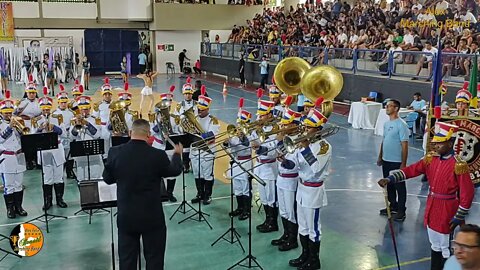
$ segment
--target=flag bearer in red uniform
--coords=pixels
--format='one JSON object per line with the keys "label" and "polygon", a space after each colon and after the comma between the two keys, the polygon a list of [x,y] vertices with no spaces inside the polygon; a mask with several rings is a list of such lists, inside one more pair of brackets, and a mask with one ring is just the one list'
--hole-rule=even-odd
{"label": "flag bearer in red uniform", "polygon": [[467,163],[454,154],[453,147],[458,126],[438,121],[435,125],[435,134],[432,140],[436,153],[429,153],[421,160],[411,165],[400,170],[392,171],[390,176],[385,179],[378,180],[379,185],[384,187],[389,183],[403,181],[424,174],[426,175],[430,186],[424,218],[424,223],[426,227],[431,245],[431,270],[439,270],[443,269],[444,262],[450,256],[449,243],[449,234],[454,231],[455,227],[465,222],[465,218],[471,206],[474,194],[474,186],[469,174]]}

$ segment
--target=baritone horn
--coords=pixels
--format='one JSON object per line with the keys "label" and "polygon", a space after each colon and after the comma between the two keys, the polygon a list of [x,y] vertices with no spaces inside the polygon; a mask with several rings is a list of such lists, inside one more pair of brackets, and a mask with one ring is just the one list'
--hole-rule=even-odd
{"label": "baritone horn", "polygon": [[30,134],[30,128],[25,126],[25,121],[20,117],[16,117],[12,116],[10,121],[12,122],[13,128],[15,128],[19,134],[23,135],[27,135]]}
{"label": "baritone horn", "polygon": [[113,101],[109,106],[110,111],[110,115],[109,117],[112,128],[112,133],[117,134],[127,134],[128,132],[128,127],[126,123],[125,114],[125,109],[127,105],[125,101],[123,100]]}
{"label": "baritone horn", "polygon": [[303,59],[298,57],[290,57],[284,59],[278,63],[274,71],[273,77],[276,85],[281,91],[288,95],[293,96],[301,93],[302,91],[301,85],[303,78],[307,71],[311,69],[311,67],[309,63]]}

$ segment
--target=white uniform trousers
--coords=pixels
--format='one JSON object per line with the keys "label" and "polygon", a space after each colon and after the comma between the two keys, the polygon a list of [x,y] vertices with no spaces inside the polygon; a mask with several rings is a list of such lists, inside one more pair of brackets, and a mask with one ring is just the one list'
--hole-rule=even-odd
{"label": "white uniform trousers", "polygon": [[293,223],[298,223],[296,222],[295,213],[295,206],[296,196],[295,191],[292,191],[284,189],[277,187],[278,205],[279,209],[279,213],[281,217],[286,219]]}
{"label": "white uniform trousers", "polygon": [[244,176],[237,178],[237,177],[233,179],[233,188],[235,196],[250,196],[249,191],[249,183],[247,179],[246,180]]}
{"label": "white uniform trousers", "polygon": [[427,229],[429,240],[431,244],[431,249],[434,251],[438,252],[442,252],[443,259],[444,258],[449,258],[450,256],[450,252],[449,245],[450,243],[449,234],[444,234],[437,232],[433,230],[427,226]]}
{"label": "white uniform trousers", "polygon": [[[97,179],[101,179],[102,177],[103,170],[104,166],[101,155],[95,155],[89,157],[90,161],[90,179],[92,180]],[[88,180],[88,167],[87,158],[85,157],[76,157],[74,159],[76,163],[76,176],[78,181],[81,181]]]}
{"label": "white uniform trousers", "polygon": [[[197,154],[199,154],[197,150],[193,150],[190,154],[191,163],[193,175],[194,179],[199,177],[204,179],[208,181],[213,181],[214,179],[214,156],[204,151],[200,151],[200,156]],[[199,165],[199,158],[200,160],[200,168]]]}
{"label": "white uniform trousers", "polygon": [[50,164],[52,165],[43,165],[44,179],[46,185],[51,185],[64,182],[63,175],[63,164],[59,165],[61,166],[57,166],[54,164]]}
{"label": "white uniform trousers", "polygon": [[297,206],[298,223],[299,229],[299,234],[304,236],[308,236],[311,241],[316,242],[321,241],[321,221],[320,216],[321,208],[309,208],[298,205]]}
{"label": "white uniform trousers", "polygon": [[19,172],[21,173],[2,173],[1,175],[4,188],[4,195],[12,194],[16,192],[19,192],[23,190],[23,185],[22,187],[23,181],[23,172]]}
{"label": "white uniform trousers", "polygon": [[275,180],[263,179],[266,184],[265,186],[261,185],[258,185],[258,189],[261,203],[264,205],[269,205],[267,206],[275,207],[276,205],[276,182]]}

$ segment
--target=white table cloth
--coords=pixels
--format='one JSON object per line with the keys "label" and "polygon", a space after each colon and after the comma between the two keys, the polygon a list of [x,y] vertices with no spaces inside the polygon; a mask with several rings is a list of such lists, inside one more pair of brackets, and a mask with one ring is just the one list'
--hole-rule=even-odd
{"label": "white table cloth", "polygon": [[375,123],[378,117],[380,111],[382,107],[382,103],[372,102],[353,102],[350,107],[350,110],[348,119],[348,123],[350,123],[354,129],[375,129]]}
{"label": "white table cloth", "polygon": [[[386,113],[386,109],[381,109],[379,112],[378,117],[376,121],[375,127],[374,134],[379,136],[383,136],[384,129],[383,128],[385,123],[389,120],[389,116]],[[404,117],[414,111],[404,108],[400,108],[399,113],[399,117],[403,118]]]}

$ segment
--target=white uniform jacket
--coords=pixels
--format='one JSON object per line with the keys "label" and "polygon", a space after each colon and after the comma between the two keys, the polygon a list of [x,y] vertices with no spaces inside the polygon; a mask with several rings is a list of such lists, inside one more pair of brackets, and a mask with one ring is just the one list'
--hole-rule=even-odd
{"label": "white uniform jacket", "polygon": [[[278,164],[278,171],[277,182],[276,184],[278,188],[289,191],[296,191],[298,183],[299,177],[299,168],[296,157],[296,153],[291,154],[287,152],[284,156],[284,161]],[[277,143],[278,148],[283,148],[283,141]],[[294,135],[290,137],[294,139],[299,135]]]}
{"label": "white uniform jacket", "polygon": [[62,115],[63,117],[63,122],[60,127],[63,127],[65,131],[64,135],[58,137],[62,140],[61,141],[64,149],[66,159],[70,159],[69,154],[71,138],[70,131],[70,124],[73,118],[74,118],[74,113],[70,110],[68,109],[62,110],[58,108],[56,110],[51,113],[53,114]]}
{"label": "white uniform jacket", "polygon": [[20,173],[25,171],[26,169],[25,157],[21,150],[21,146],[20,135],[16,130],[11,128],[8,122],[4,121],[1,121],[0,126],[0,173]]}
{"label": "white uniform jacket", "polygon": [[[198,134],[204,139],[211,138],[218,134],[220,126],[217,118],[209,114],[203,118],[202,118],[198,116],[196,118],[205,133],[201,134]],[[210,159],[214,159],[214,155],[205,150],[201,150],[199,154],[203,157],[204,156]],[[213,152],[215,151],[214,144],[215,144],[215,140],[210,140],[209,143],[209,149]],[[190,153],[190,157],[194,156],[198,156],[198,149],[192,147],[190,151],[195,153]]]}
{"label": "white uniform jacket", "polygon": [[26,127],[32,128],[31,123],[31,119],[37,116],[41,115],[41,110],[37,99],[31,100],[30,100],[26,98],[22,99],[17,107],[14,112],[14,115],[21,116],[24,118]]}
{"label": "white uniform jacket", "polygon": [[[57,133],[58,137],[58,148],[56,149],[46,150],[42,151],[42,158],[40,158],[40,152],[37,152],[37,160],[41,165],[43,160],[43,164],[47,166],[60,166],[64,164],[66,160],[65,159],[65,155],[64,148],[62,143],[62,139],[68,138],[68,134],[63,126],[59,124],[57,118],[50,117],[50,122],[53,126],[52,132]],[[45,131],[42,127],[46,120],[46,116],[41,115],[37,121],[38,127],[35,131],[37,133],[41,133]]]}
{"label": "white uniform jacket", "polygon": [[[235,163],[233,163],[232,170],[228,169],[227,175],[231,177],[237,175],[234,179],[243,180],[248,180],[248,174],[244,172],[243,168],[244,169],[249,171],[252,167],[252,163],[253,163],[251,159],[252,153],[250,142],[247,136],[241,139],[237,136],[235,136],[226,141],[226,146],[230,148],[230,152],[232,152],[235,159]],[[233,175],[230,174],[231,171]]]}
{"label": "white uniform jacket", "polygon": [[[261,180],[276,180],[278,172],[276,157],[277,157],[277,152],[273,149],[277,149],[277,141],[274,139],[276,135],[272,135],[267,138],[265,142],[261,144],[259,149],[256,151],[257,157],[256,162],[262,164],[254,169],[254,174],[258,176]],[[257,140],[259,137],[255,131],[253,131],[251,137],[252,140]],[[268,132],[272,130],[272,126],[263,126],[263,131]]]}
{"label": "white uniform jacket", "polygon": [[[159,149],[164,150],[166,149],[166,145],[167,143],[163,133],[161,124],[151,123],[150,125],[154,140],[152,145],[153,147]],[[176,125],[175,121],[173,117],[170,117],[170,126],[171,124],[173,134],[168,134],[170,135],[182,134],[181,126]],[[173,154],[173,150],[170,150],[166,151],[168,156],[171,157]]]}
{"label": "white uniform jacket", "polygon": [[327,205],[327,198],[323,182],[328,175],[332,152],[331,146],[325,139],[311,144],[306,148],[300,148],[295,151],[293,156],[291,157],[294,162],[298,164],[299,170],[300,183],[298,184],[297,195],[297,203],[301,206],[309,208],[319,208]]}
{"label": "white uniform jacket", "polygon": [[106,157],[110,148],[111,140],[111,132],[108,127],[110,123],[109,121],[110,115],[110,107],[109,109],[110,103],[103,101],[98,105],[98,111],[94,110],[93,109],[92,116],[95,118],[100,118],[101,122],[100,134],[100,138],[104,139],[104,143],[105,151],[104,157]]}

